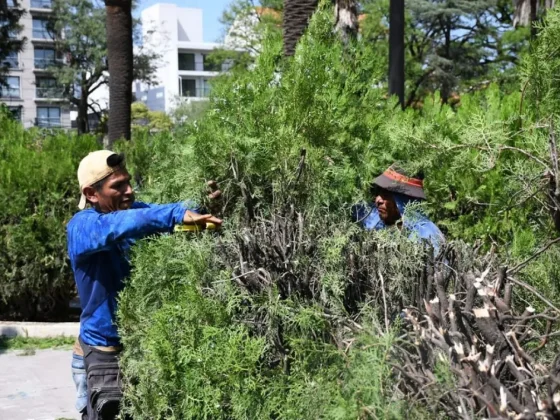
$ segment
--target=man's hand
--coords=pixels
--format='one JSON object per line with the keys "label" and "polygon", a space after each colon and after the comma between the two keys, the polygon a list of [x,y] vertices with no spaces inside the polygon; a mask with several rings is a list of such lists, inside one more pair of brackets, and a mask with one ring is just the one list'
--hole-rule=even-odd
{"label": "man's hand", "polygon": [[207,223],[212,223],[219,227],[222,225],[222,220],[210,214],[203,215],[189,210],[187,210],[183,218],[183,224],[190,225],[197,225],[205,227]]}
{"label": "man's hand", "polygon": [[208,208],[211,213],[220,213],[222,205],[221,196],[222,198],[222,193],[216,181],[211,180],[207,182],[208,192]]}

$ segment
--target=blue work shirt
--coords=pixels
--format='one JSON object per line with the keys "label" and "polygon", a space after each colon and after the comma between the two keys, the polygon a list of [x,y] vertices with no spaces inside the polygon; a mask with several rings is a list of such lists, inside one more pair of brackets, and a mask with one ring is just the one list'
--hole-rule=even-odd
{"label": "blue work shirt", "polygon": [[[424,215],[417,211],[412,211],[406,212],[407,205],[420,201],[417,199],[396,193],[392,193],[399,211],[404,229],[408,231],[410,239],[418,241],[424,239],[431,243],[436,254],[439,250],[440,246],[445,242],[444,236],[438,227]],[[381,230],[387,227],[380,217],[376,206],[373,203],[369,205],[355,205],[352,210],[352,216],[354,221],[360,223],[367,230]]]}
{"label": "blue work shirt", "polygon": [[82,311],[80,322],[80,337],[86,344],[94,346],[116,346],[121,343],[115,323],[115,317],[117,306],[117,295],[123,288],[125,278],[130,274],[129,251],[135,240],[157,233],[171,232],[176,224],[181,224],[187,208],[183,203],[157,205],[135,202],[130,209],[106,213],[102,213],[92,208],[81,211],[74,215],[67,226],[68,253],[79,294]]}

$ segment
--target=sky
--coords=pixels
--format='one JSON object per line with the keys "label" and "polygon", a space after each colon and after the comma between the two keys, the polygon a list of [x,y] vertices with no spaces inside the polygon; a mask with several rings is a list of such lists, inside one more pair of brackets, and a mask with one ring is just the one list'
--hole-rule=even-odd
{"label": "sky", "polygon": [[182,7],[199,8],[203,10],[203,36],[205,42],[215,42],[221,39],[224,30],[222,25],[219,20],[223,12],[231,2],[233,0],[139,0],[139,11],[158,3],[172,3]]}

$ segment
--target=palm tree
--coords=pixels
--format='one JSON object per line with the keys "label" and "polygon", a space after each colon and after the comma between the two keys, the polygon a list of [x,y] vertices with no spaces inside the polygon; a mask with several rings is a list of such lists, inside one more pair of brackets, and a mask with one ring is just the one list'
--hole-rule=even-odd
{"label": "palm tree", "polygon": [[109,79],[109,99],[108,146],[112,145],[115,141],[123,138],[127,140],[131,139],[131,116],[133,69],[133,33],[132,0],[105,0],[106,10],[106,26],[107,36]]}
{"label": "palm tree", "polygon": [[294,54],[297,43],[307,27],[310,18],[316,9],[318,4],[318,0],[284,0],[283,30],[284,42],[284,55],[288,57]]}

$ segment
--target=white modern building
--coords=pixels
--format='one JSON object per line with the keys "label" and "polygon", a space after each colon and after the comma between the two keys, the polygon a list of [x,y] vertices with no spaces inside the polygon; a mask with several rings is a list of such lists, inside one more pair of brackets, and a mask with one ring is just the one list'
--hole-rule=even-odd
{"label": "white modern building", "polygon": [[162,56],[156,74],[157,82],[155,86],[146,86],[135,82],[134,92],[137,100],[146,103],[150,110],[170,112],[182,101],[197,101],[204,100],[210,92],[209,81],[218,75],[221,70],[208,62],[207,57],[214,49],[218,48],[221,44],[203,42],[203,13],[201,9],[191,8],[182,8],[173,4],[159,3],[144,10],[141,14],[142,29],[145,40],[149,38],[148,44]]}
{"label": "white modern building", "polygon": [[[17,5],[27,11],[21,20],[22,31],[15,36],[27,39],[23,51],[19,53],[11,55],[4,60],[10,70],[6,78],[8,87],[0,86],[0,102],[6,104],[16,119],[20,120],[26,128],[34,126],[53,128],[70,128],[70,114],[68,102],[63,99],[61,90],[56,86],[56,81],[45,69],[57,64],[63,65],[63,60],[57,54],[54,48],[54,42],[46,27],[47,19],[52,12],[52,0],[19,0]],[[7,0],[8,7],[14,7],[14,0]]]}

